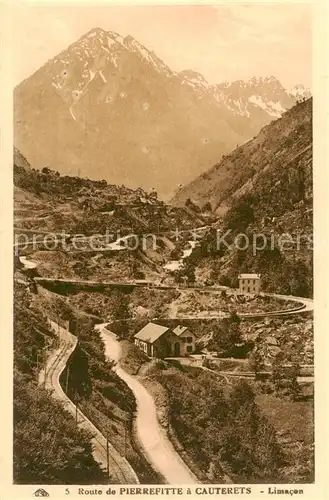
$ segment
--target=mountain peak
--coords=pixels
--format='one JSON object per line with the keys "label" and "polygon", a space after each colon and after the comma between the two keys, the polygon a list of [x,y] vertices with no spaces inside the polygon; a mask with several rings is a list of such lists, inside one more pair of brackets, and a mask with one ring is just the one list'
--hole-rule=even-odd
{"label": "mountain peak", "polygon": [[101,36],[107,33],[106,32],[106,31],[99,27],[94,27],[96,28],[93,28],[81,36],[78,41],[88,38],[92,38],[96,36]]}
{"label": "mountain peak", "polygon": [[297,84],[288,90],[288,93],[293,96],[297,99],[308,99],[310,96],[311,98],[311,93],[310,89],[306,88],[303,84]]}
{"label": "mountain peak", "polygon": [[99,27],[95,27],[93,28],[88,32],[85,34],[98,33],[105,33],[105,30]]}
{"label": "mountain peak", "polygon": [[113,31],[107,31],[99,27],[95,27],[90,30],[83,35],[74,43],[71,45],[74,47],[82,45],[86,47],[96,44],[97,45],[102,44],[106,45],[108,40],[112,43],[114,41],[118,41],[122,42],[123,38],[117,32]]}
{"label": "mountain peak", "polygon": [[250,79],[248,83],[251,85],[256,86],[269,85],[273,86],[277,86],[282,87],[282,86],[279,80],[274,76],[267,76],[265,77],[254,77]]}
{"label": "mountain peak", "polygon": [[[113,183],[125,181],[131,186],[138,185],[148,188],[154,185],[153,172],[157,177],[157,190],[164,196],[174,190],[177,185],[191,180],[210,164],[216,162],[219,154],[226,154],[237,144],[241,144],[256,134],[260,128],[281,115],[295,103],[296,99],[282,88],[274,77],[255,79],[254,83],[239,81],[222,85],[212,85],[198,72],[191,69],[176,74],[153,52],[129,35],[124,37],[114,31],[106,31],[99,27],[94,27],[23,82],[15,89],[15,143],[37,168],[52,162],[59,171],[66,172],[79,168],[83,174],[107,179]],[[34,139],[41,131],[44,135],[43,146],[37,149],[34,145]],[[159,149],[159,144],[167,145]]]}

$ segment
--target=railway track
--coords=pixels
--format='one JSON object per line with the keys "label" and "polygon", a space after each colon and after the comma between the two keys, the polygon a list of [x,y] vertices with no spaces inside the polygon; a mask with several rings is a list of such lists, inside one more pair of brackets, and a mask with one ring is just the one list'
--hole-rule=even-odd
{"label": "railway track", "polygon": [[[39,377],[39,383],[44,385],[46,389],[53,390],[55,397],[61,401],[69,412],[76,417],[78,426],[86,430],[92,434],[92,441],[95,459],[100,462],[104,469],[108,469],[110,478],[119,484],[139,484],[138,477],[126,459],[120,455],[111,443],[108,443],[106,438],[99,430],[76,406],[68,397],[61,386],[59,379],[66,366],[67,361],[77,345],[77,338],[64,329],[59,326],[60,345],[56,352],[52,354],[47,363],[45,373],[43,371]],[[55,323],[51,322],[51,326],[54,330]],[[108,466],[107,459],[109,460]]]}

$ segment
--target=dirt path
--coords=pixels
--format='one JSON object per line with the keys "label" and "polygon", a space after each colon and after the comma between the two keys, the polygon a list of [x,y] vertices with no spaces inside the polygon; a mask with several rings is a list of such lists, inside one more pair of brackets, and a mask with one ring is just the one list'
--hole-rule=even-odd
{"label": "dirt path", "polygon": [[[142,384],[134,377],[123,370],[118,363],[115,369],[118,375],[128,386],[132,391],[136,399],[137,407],[136,426],[138,439],[143,449],[148,460],[152,465],[165,479],[168,484],[198,484],[197,479],[177,453],[172,444],[158,422],[155,403],[153,398]],[[103,325],[99,325],[100,332],[105,345],[105,351],[107,357],[118,362],[121,355],[121,349],[120,344],[116,339],[116,335],[105,329]]]}

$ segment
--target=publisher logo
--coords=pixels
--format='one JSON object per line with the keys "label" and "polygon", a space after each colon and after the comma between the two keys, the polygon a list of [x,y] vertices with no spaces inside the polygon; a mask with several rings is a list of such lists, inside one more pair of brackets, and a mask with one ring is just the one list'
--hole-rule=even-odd
{"label": "publisher logo", "polygon": [[49,497],[49,493],[45,490],[42,488],[37,489],[34,493],[34,496],[37,497]]}

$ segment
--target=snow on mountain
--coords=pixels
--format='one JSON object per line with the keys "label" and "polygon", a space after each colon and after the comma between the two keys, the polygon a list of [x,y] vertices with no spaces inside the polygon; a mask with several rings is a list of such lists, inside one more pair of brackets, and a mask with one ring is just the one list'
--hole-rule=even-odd
{"label": "snow on mountain", "polygon": [[200,73],[190,70],[186,70],[179,73],[182,84],[190,86],[203,97],[208,96],[214,97],[218,105],[235,114],[253,120],[255,113],[258,117],[260,111],[266,114],[271,119],[281,117],[283,113],[289,109],[295,104],[297,99],[310,96],[310,92],[301,85],[296,85],[291,91],[287,91],[274,76],[262,78],[253,77],[249,82],[240,80],[233,82],[224,82],[220,84],[210,85]]}
{"label": "snow on mountain", "polygon": [[38,169],[49,163],[64,174],[78,171],[92,178],[104,178],[113,183],[125,183],[131,187],[142,185],[146,189],[155,186],[159,194],[170,196],[178,184],[188,182],[217,161],[218,157],[254,136],[260,129],[292,106],[301,92],[300,86],[288,93],[274,77],[254,78],[247,82],[239,81],[212,85],[197,71],[187,70],[177,73],[169,68],[153,51],[149,50],[131,36],[123,37],[115,32],[95,27],[25,80],[15,90],[15,138],[18,148]]}
{"label": "snow on mountain", "polygon": [[241,80],[230,83],[226,82],[216,86],[216,97],[218,101],[222,100],[233,111],[239,114],[252,118],[255,113],[259,115],[259,111],[265,112],[269,117],[278,118],[295,104],[295,100],[287,92],[276,78],[272,77],[258,78],[255,77],[246,82]]}
{"label": "snow on mountain", "polygon": [[289,94],[297,99],[309,99],[307,98],[311,97],[311,91],[301,84],[299,84],[294,86],[290,89],[288,91]]}
{"label": "snow on mountain", "polygon": [[282,106],[280,102],[276,102],[270,101],[264,102],[264,101],[261,96],[257,96],[253,95],[248,99],[250,103],[254,104],[262,109],[266,112],[271,116],[278,118],[282,116],[282,114],[287,110],[282,107]]}
{"label": "snow on mountain", "polygon": [[128,49],[134,50],[136,52],[150,65],[158,72],[165,72],[167,76],[173,76],[174,72],[159,58],[158,58],[154,52],[150,51],[144,46],[137,41],[131,36],[127,36],[123,42],[124,46]]}
{"label": "snow on mountain", "polygon": [[[302,194],[298,192],[297,196],[301,196],[305,201],[312,193],[312,98],[299,103],[265,127],[255,137],[223,157],[209,169],[191,182],[180,189],[172,200],[172,204],[183,205],[189,200],[201,207],[210,203],[219,215],[224,213],[242,196],[257,193],[261,196],[256,196],[253,201],[253,207],[265,207],[277,216],[285,211],[294,210],[298,205],[301,212],[305,211],[305,206],[297,203],[295,198],[287,197],[286,187],[290,184],[291,194],[296,186],[296,178],[303,172],[303,185]],[[257,108],[267,110],[269,104],[258,96],[251,96],[251,105]],[[264,217],[263,213],[259,210],[259,216]],[[273,203],[268,203],[269,196]],[[275,110],[275,102],[271,106]],[[289,201],[294,198],[293,204]],[[280,107],[277,112],[281,112]]]}
{"label": "snow on mountain", "polygon": [[199,92],[203,95],[208,95],[211,91],[212,87],[201,74],[193,70],[184,70],[177,74],[181,81],[181,85],[188,85],[198,92]]}

